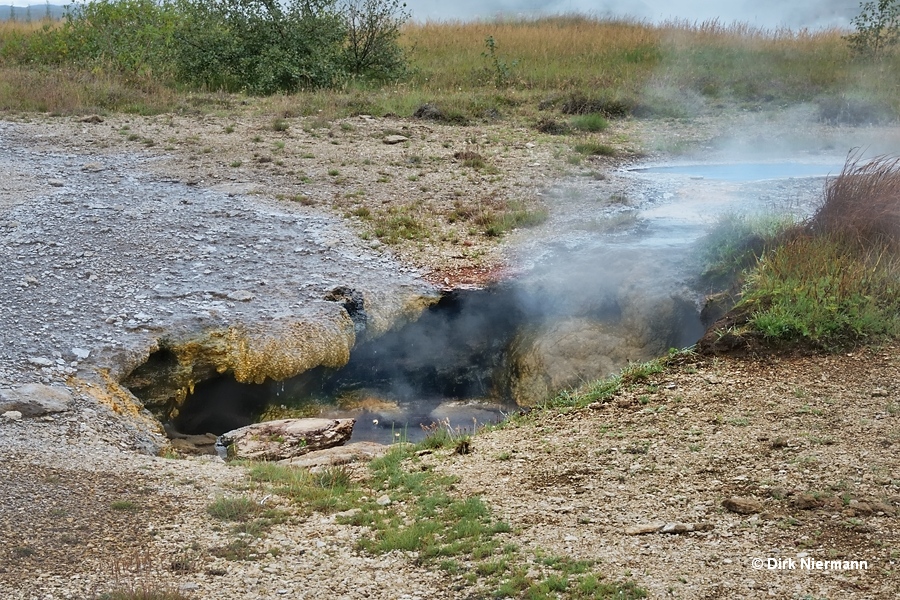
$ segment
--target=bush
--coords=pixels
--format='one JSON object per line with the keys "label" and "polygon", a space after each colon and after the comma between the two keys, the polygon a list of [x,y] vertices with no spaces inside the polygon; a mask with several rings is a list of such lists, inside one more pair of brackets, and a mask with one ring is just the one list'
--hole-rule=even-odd
{"label": "bush", "polygon": [[854,251],[842,243],[826,236],[802,236],[781,246],[765,257],[748,281],[741,304],[754,310],[750,325],[766,337],[788,341],[805,341],[827,348],[840,348],[868,339],[897,335],[900,331],[900,296],[897,281],[897,261],[880,262],[885,258],[880,252],[864,253]]}
{"label": "bush", "polygon": [[353,76],[382,81],[396,79],[406,72],[405,57],[398,43],[399,29],[409,15],[397,0],[342,0],[289,0],[283,4],[275,0],[99,0],[70,7],[64,24],[57,29],[48,25],[35,34],[10,36],[0,47],[0,58],[18,62],[54,65],[69,64],[92,71],[110,71],[145,80],[150,78],[207,89],[264,94],[341,86]]}
{"label": "bush", "polygon": [[392,80],[404,76],[407,71],[406,57],[398,43],[401,27],[409,18],[410,14],[406,9],[406,5],[398,0],[344,0],[344,7],[342,13],[347,39],[344,51],[344,64],[347,71],[353,75],[376,80]]}
{"label": "bush", "polygon": [[577,130],[587,132],[598,132],[606,130],[610,124],[600,113],[590,113],[586,114],[580,115],[572,119],[572,125]]}
{"label": "bush", "polygon": [[851,20],[857,32],[845,37],[853,50],[865,56],[877,57],[896,45],[900,40],[900,3],[896,0],[879,0],[860,3],[860,14]]}
{"label": "bush", "polygon": [[344,78],[341,62],[346,30],[333,0],[292,0],[283,6],[274,0],[178,0],[181,16],[175,30],[175,59],[179,79],[193,85],[230,91],[244,91],[255,94],[271,94],[276,92],[335,86]]}
{"label": "bush", "polygon": [[41,52],[34,59],[52,63],[70,62],[82,67],[100,67],[137,76],[160,75],[170,72],[172,55],[172,32],[177,15],[172,4],[153,0],[99,0],[68,7],[64,25],[58,29],[44,27],[41,43],[34,44]]}

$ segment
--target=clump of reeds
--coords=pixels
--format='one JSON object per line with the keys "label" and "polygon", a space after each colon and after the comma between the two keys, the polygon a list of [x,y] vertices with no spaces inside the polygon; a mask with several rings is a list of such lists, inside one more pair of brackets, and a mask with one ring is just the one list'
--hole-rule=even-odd
{"label": "clump of reeds", "polygon": [[838,176],[831,180],[826,189],[823,202],[809,223],[809,231],[815,235],[826,235],[838,238],[845,243],[854,244],[869,248],[881,246],[887,246],[895,250],[900,250],[900,157],[883,156],[863,163],[858,157],[851,158]]}

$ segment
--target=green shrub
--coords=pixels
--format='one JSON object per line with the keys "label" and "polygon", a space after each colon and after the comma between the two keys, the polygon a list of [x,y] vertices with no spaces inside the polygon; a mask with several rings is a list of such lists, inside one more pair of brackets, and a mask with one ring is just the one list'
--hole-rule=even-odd
{"label": "green shrub", "polygon": [[740,305],[752,310],[751,325],[766,337],[791,342],[804,340],[825,347],[843,347],[867,339],[898,335],[900,331],[900,289],[897,276],[900,271],[895,260],[886,259],[883,253],[863,253],[830,236],[803,236],[782,245],[767,255],[748,279]]}
{"label": "green shrub", "polygon": [[873,57],[878,57],[895,46],[900,42],[900,2],[896,0],[879,0],[860,3],[860,13],[851,22],[855,28],[855,33],[844,37],[853,50],[862,55]]}
{"label": "green shrub", "polygon": [[729,213],[720,217],[716,223],[699,242],[699,253],[703,262],[703,280],[716,287],[726,287],[739,279],[743,271],[756,265],[757,261],[766,251],[775,247],[780,239],[795,225],[794,219],[786,215],[752,215]]}
{"label": "green shrub", "polygon": [[342,46],[347,35],[334,0],[292,0],[283,6],[273,0],[177,0],[181,16],[175,29],[175,61],[179,79],[196,86],[233,91],[245,91],[256,94],[270,94],[275,92],[334,86],[343,78],[341,63]]}
{"label": "green shrub", "polygon": [[223,497],[217,499],[206,508],[209,515],[220,520],[240,522],[245,522],[256,516],[260,511],[260,505],[246,497]]}
{"label": "green shrub", "polygon": [[188,596],[176,590],[166,588],[150,584],[139,586],[128,589],[119,589],[96,596],[93,600],[188,600]]}
{"label": "green shrub", "polygon": [[150,0],[99,0],[92,2],[72,5],[67,10],[65,22],[60,29],[44,28],[42,38],[35,41],[36,60],[49,63],[73,63],[78,66],[95,68],[100,67],[127,74],[165,76],[171,72],[172,49],[172,33],[177,16],[173,3]]}
{"label": "green shrub", "polygon": [[574,146],[575,151],[582,155],[595,156],[616,156],[616,150],[611,146],[595,142],[585,142],[583,143],[579,143]]}
{"label": "green shrub", "polygon": [[407,72],[406,56],[398,42],[401,27],[409,18],[410,14],[405,4],[398,0],[345,0],[344,9],[342,15],[347,38],[343,54],[344,67],[350,74],[360,77],[377,80],[393,80],[404,76]]}
{"label": "green shrub", "polygon": [[395,79],[406,73],[406,59],[398,43],[400,28],[409,15],[396,0],[349,0],[339,5],[337,0],[290,0],[285,3],[268,0],[99,0],[71,6],[62,27],[47,26],[35,33],[18,31],[5,35],[0,46],[0,58],[21,63],[56,65],[67,64],[86,69],[112,71],[131,77],[150,78],[207,89],[264,94],[340,86],[353,76],[383,81]]}

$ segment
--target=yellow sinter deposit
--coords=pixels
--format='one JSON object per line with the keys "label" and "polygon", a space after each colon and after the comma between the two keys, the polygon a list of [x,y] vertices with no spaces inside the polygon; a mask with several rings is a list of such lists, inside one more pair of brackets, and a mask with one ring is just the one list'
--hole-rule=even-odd
{"label": "yellow sinter deposit", "polygon": [[344,313],[340,313],[336,318],[314,322],[285,319],[269,321],[259,325],[241,325],[230,328],[227,333],[224,362],[216,367],[221,372],[232,370],[237,381],[248,383],[261,383],[267,378],[278,381],[286,379],[318,366],[337,368],[346,364],[355,341],[354,322]]}

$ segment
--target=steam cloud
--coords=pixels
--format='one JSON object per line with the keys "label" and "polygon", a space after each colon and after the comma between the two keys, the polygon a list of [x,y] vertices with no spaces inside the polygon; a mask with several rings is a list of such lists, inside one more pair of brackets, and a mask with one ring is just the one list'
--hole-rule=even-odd
{"label": "steam cloud", "polygon": [[628,17],[655,22],[670,20],[706,21],[716,19],[726,24],[737,21],[764,28],[788,27],[794,29],[806,28],[847,27],[852,17],[858,13],[859,4],[858,0],[796,0],[792,2],[777,0],[744,0],[732,3],[710,2],[706,0],[552,0],[548,2],[541,0],[461,0],[452,4],[435,0],[408,0],[407,4],[415,21],[488,19],[500,16],[531,16],[575,13],[603,17]]}

